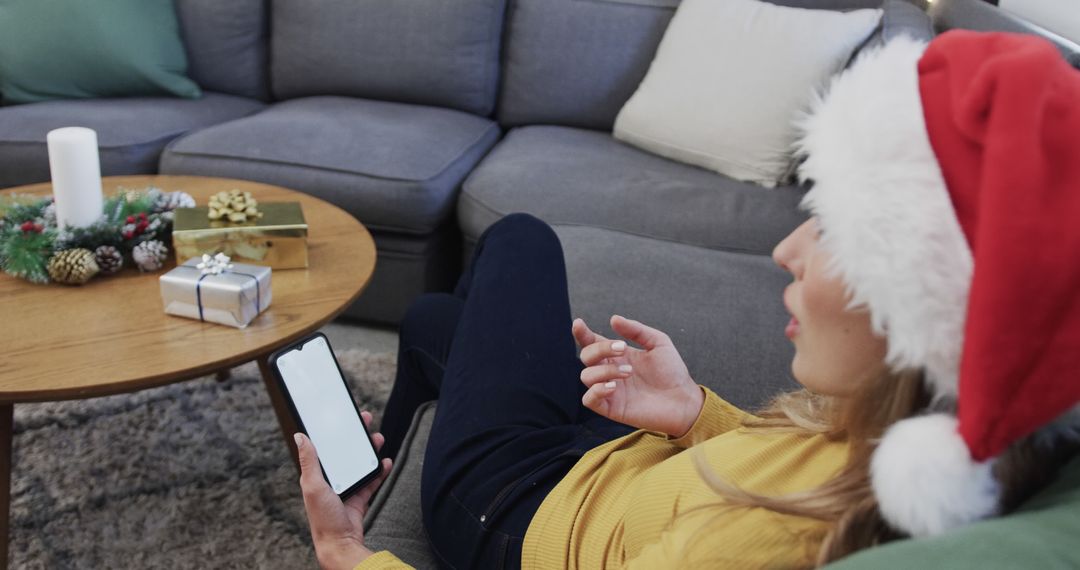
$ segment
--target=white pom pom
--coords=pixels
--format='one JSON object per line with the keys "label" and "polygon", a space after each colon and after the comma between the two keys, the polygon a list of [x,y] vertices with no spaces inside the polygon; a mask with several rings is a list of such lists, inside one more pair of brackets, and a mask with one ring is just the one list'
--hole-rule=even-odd
{"label": "white pom pom", "polygon": [[915,537],[935,536],[951,529],[991,516],[998,510],[999,488],[992,474],[993,460],[979,463],[972,460],[967,446],[957,430],[957,419],[949,415],[935,414],[900,421],[888,430],[871,460],[871,476],[873,488],[883,516],[890,525]]}

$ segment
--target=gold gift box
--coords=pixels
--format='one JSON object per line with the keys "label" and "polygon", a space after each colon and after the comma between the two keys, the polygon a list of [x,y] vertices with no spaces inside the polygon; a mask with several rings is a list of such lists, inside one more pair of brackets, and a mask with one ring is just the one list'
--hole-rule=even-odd
{"label": "gold gift box", "polygon": [[208,219],[208,207],[182,208],[175,210],[173,230],[173,247],[179,264],[188,259],[206,254],[225,253],[235,262],[266,266],[276,269],[308,268],[307,239],[307,227],[300,204],[296,202],[268,203],[260,202],[258,207],[264,216],[253,221],[238,223]]}

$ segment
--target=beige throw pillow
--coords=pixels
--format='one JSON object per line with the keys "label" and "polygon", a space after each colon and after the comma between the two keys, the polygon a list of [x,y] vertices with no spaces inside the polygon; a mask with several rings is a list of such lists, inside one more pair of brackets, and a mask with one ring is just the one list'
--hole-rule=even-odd
{"label": "beige throw pillow", "polygon": [[876,29],[882,11],[868,9],[845,12],[784,7],[756,0],[683,0],[664,36],[645,79],[617,116],[614,128],[615,138],[662,156],[711,169],[734,178],[771,187],[785,174],[791,161],[791,148],[796,136],[794,121],[829,77],[841,69],[857,47]]}

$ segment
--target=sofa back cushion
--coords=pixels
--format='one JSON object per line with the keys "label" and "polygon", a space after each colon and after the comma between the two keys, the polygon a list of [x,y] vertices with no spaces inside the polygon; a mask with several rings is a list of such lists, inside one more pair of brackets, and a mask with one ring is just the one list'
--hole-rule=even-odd
{"label": "sofa back cushion", "polygon": [[932,40],[935,34],[931,18],[927,12],[907,0],[884,0],[881,7],[882,13],[881,23],[875,31],[853,56],[849,64],[854,62],[858,53],[864,50],[878,48],[900,36],[907,36],[911,38],[928,42]]}
{"label": "sofa back cushion", "polygon": [[1067,60],[1080,70],[1080,43],[1063,37],[998,7],[981,0],[937,0],[928,7],[935,26],[940,31],[955,28],[960,28],[981,31],[998,31],[1033,34],[1047,38],[1055,44]]}
{"label": "sofa back cushion", "polygon": [[271,78],[274,95],[280,99],[317,95],[341,95],[447,107],[488,116],[493,111],[498,80],[499,47],[506,0],[272,0]]}
{"label": "sofa back cushion", "polygon": [[268,11],[267,0],[176,0],[175,5],[180,24],[181,34],[188,56],[188,72],[190,77],[204,89],[262,100],[269,99],[268,64]]}
{"label": "sofa back cushion", "polygon": [[[504,64],[498,115],[499,122],[508,127],[530,124],[553,124],[610,130],[620,109],[635,91],[646,73],[679,0],[510,0],[504,44]],[[841,10],[879,7],[882,0],[770,0],[775,4],[798,7]]]}

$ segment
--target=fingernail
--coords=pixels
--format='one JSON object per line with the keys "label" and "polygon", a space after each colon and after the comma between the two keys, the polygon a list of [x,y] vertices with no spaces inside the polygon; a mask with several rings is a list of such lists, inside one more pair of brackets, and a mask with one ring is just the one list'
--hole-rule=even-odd
{"label": "fingernail", "polygon": [[609,381],[604,384],[605,388],[612,389],[616,388],[616,382],[614,381]]}
{"label": "fingernail", "polygon": [[623,373],[628,373],[632,372],[632,367],[633,366],[626,364],[618,366],[618,370]]}
{"label": "fingernail", "polygon": [[302,447],[303,444],[301,435],[299,433],[295,433],[297,434],[294,434],[294,440],[298,448]]}
{"label": "fingernail", "polygon": [[626,347],[626,343],[623,341],[615,341],[611,346],[613,351],[619,352],[623,351]]}

